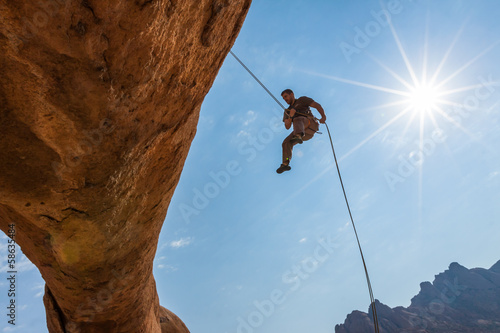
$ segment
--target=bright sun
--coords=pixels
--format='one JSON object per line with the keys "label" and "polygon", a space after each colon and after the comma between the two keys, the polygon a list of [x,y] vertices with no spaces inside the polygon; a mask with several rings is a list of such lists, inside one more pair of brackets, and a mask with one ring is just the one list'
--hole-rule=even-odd
{"label": "bright sun", "polygon": [[[340,82],[390,94],[395,97],[387,103],[367,108],[366,110],[392,109],[397,111],[393,117],[388,120],[345,154],[342,159],[356,151],[404,117],[407,118],[407,123],[402,129],[402,134],[397,136],[404,139],[411,125],[417,123],[419,138],[418,145],[420,154],[424,151],[426,128],[441,131],[439,121],[440,117],[460,130],[474,140],[475,136],[446,112],[453,107],[453,111],[466,109],[465,101],[460,104],[453,95],[459,93],[472,92],[485,87],[498,84],[497,82],[485,83],[459,87],[451,89],[447,88],[452,80],[476,62],[499,43],[496,41],[462,66],[443,78],[442,70],[444,69],[448,59],[463,30],[459,30],[453,41],[436,67],[430,73],[428,66],[429,47],[428,40],[428,31],[426,32],[425,41],[421,48],[423,52],[422,63],[420,70],[416,71],[403,47],[398,35],[393,25],[389,21],[389,26],[402,59],[406,67],[408,74],[399,74],[370,54],[370,58],[390,75],[394,79],[399,82],[398,88],[394,88],[365,82],[356,81],[340,77],[314,73],[310,73]],[[419,206],[422,206],[422,188],[423,162],[419,167]],[[398,142],[404,143],[409,141],[402,139]]]}
{"label": "bright sun", "polygon": [[429,112],[436,108],[439,103],[438,99],[439,93],[436,87],[424,83],[410,91],[409,98],[408,102],[411,108],[419,112]]}
{"label": "bright sun", "polygon": [[429,50],[428,39],[428,33],[426,33],[425,42],[421,48],[423,52],[422,64],[420,70],[416,71],[405,51],[393,25],[389,22],[389,26],[402,59],[406,67],[407,75],[397,73],[387,65],[370,54],[370,58],[400,84],[395,88],[333,76],[317,73],[309,73],[344,83],[390,94],[395,97],[387,103],[367,108],[366,110],[390,109],[396,109],[395,115],[348,152],[344,157],[350,155],[399,120],[406,116],[407,122],[400,137],[404,137],[412,124],[418,123],[420,139],[419,146],[423,147],[426,126],[430,123],[435,130],[439,130],[440,126],[438,122],[440,116],[474,140],[474,135],[448,114],[447,109],[452,108],[462,110],[465,102],[459,103],[453,95],[459,93],[463,93],[498,84],[497,82],[484,83],[448,89],[449,82],[463,72],[491,50],[500,42],[496,41],[462,66],[442,79],[442,72],[452,51],[460,36],[462,28],[458,33],[433,72],[429,72],[428,63]]}

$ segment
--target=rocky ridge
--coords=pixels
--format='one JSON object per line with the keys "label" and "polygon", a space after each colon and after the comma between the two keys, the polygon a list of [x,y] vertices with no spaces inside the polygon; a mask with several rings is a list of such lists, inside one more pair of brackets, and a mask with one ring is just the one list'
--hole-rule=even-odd
{"label": "rocky ridge", "polygon": [[[500,332],[500,261],[488,269],[478,268],[468,269],[456,263],[452,263],[446,271],[435,276],[433,283],[427,282],[420,283],[421,291],[412,299],[409,307],[397,307],[393,309],[376,300],[376,305],[380,329],[385,333],[403,333],[407,332],[432,333],[462,333],[467,332],[481,333]],[[335,327],[335,333],[373,333],[373,322],[371,310],[367,313],[354,311],[346,317],[345,323]]]}

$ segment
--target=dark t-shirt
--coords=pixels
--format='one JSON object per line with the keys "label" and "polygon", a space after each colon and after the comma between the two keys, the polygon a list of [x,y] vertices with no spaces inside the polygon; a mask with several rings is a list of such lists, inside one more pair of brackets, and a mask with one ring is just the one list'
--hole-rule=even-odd
{"label": "dark t-shirt", "polygon": [[[312,114],[312,113],[309,106],[315,101],[312,98],[304,96],[303,96],[296,99],[295,100],[292,104],[290,104],[288,109],[294,109],[298,112],[302,113],[303,114]],[[290,118],[288,114],[284,111],[283,121]],[[297,116],[301,116],[302,115],[296,114]]]}

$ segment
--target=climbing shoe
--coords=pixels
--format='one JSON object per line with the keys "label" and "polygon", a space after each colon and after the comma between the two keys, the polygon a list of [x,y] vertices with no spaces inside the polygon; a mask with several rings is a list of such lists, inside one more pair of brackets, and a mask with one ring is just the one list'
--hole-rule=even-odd
{"label": "climbing shoe", "polygon": [[291,170],[291,167],[290,166],[285,164],[281,164],[279,168],[275,171],[279,174],[284,173],[282,172],[287,171]]}
{"label": "climbing shoe", "polygon": [[298,134],[300,135],[296,135],[290,139],[290,142],[293,144],[297,143],[298,144],[302,144],[303,142],[302,135]]}

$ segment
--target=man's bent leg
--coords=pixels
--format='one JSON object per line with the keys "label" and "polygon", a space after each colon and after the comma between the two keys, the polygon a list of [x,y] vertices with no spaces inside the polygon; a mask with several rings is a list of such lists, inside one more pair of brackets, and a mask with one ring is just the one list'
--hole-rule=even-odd
{"label": "man's bent leg", "polygon": [[283,152],[282,157],[283,155],[283,162],[281,163],[288,165],[292,157],[292,149],[294,144],[291,141],[291,139],[295,136],[292,131],[292,133],[290,135],[285,138],[282,144]]}
{"label": "man's bent leg", "polygon": [[293,134],[296,135],[304,135],[305,131],[305,128],[308,122],[308,120],[306,117],[298,116],[300,117],[295,117],[293,120]]}

